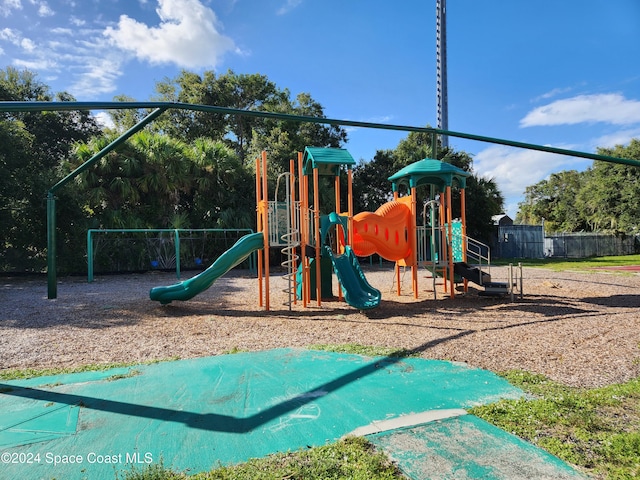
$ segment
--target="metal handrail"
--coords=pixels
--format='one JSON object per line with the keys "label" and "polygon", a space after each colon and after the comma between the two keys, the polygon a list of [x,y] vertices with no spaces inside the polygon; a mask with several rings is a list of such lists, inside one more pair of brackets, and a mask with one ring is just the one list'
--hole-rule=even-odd
{"label": "metal handrail", "polygon": [[[478,265],[482,266],[483,259],[489,268],[491,261],[490,254],[490,247],[487,245],[471,237],[465,235],[464,238],[467,256],[472,256],[475,260]],[[482,254],[483,247],[487,252],[486,256]]]}

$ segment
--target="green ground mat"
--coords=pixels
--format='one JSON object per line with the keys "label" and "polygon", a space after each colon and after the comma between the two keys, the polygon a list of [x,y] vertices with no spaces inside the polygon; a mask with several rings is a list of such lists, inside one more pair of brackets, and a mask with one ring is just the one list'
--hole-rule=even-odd
{"label": "green ground mat", "polygon": [[369,440],[397,462],[402,472],[412,480],[425,480],[429,479],[448,480],[486,479],[490,480],[575,480],[587,478],[547,452],[472,415],[462,415],[435,421],[422,425],[394,430],[366,436]]}
{"label": "green ground mat", "polygon": [[0,382],[0,479],[114,479],[117,473],[137,465],[162,461],[165,466],[191,473],[207,470],[221,464],[232,464],[273,453],[323,445],[370,423],[436,409],[453,409],[494,402],[501,398],[519,398],[523,392],[490,372],[450,362],[410,358],[365,357],[353,355],[294,349],[280,349],[268,351],[219,356],[116,369],[105,372],[89,372],[15,381]]}

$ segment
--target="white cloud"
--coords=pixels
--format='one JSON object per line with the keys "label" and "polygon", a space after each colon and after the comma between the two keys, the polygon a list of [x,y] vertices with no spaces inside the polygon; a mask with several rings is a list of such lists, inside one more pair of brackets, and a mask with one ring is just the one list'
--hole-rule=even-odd
{"label": "white cloud", "polygon": [[97,123],[103,127],[112,129],[116,127],[111,116],[107,112],[103,111],[99,111],[93,115]]}
{"label": "white cloud", "polygon": [[36,45],[32,40],[27,38],[23,38],[20,42],[20,46],[27,52],[32,52],[36,49]]}
{"label": "white cloud", "polygon": [[593,141],[593,147],[612,148],[618,145],[626,145],[634,138],[640,138],[640,127],[637,128],[625,129],[601,136],[597,138]]}
{"label": "white cloud", "polygon": [[36,44],[30,39],[22,36],[22,35],[19,31],[8,28],[3,28],[5,29],[0,30],[0,40],[5,40],[16,46],[22,48],[25,52],[30,53],[36,50]]}
{"label": "white cloud", "polygon": [[28,38],[24,37],[20,31],[8,28],[0,29],[0,40],[4,40],[21,49],[22,57],[13,57],[12,64],[17,67],[39,72],[50,78],[58,78],[62,75],[68,78],[69,87],[64,88],[76,97],[95,98],[96,94],[110,93],[116,90],[116,81],[122,74],[122,64],[124,60],[120,51],[113,52],[113,48],[103,39],[94,40],[100,34],[101,30],[97,30],[81,32],[72,32],[67,28],[55,28],[51,30],[50,39],[41,45]]}
{"label": "white cloud", "polygon": [[45,0],[29,0],[31,4],[38,7],[38,16],[42,17],[46,17],[55,15],[55,13],[48,4]]}
{"label": "white cloud", "polygon": [[69,20],[71,24],[72,24],[75,26],[84,26],[86,23],[86,21],[77,17],[73,16]]}
{"label": "white cloud", "polygon": [[70,91],[80,98],[85,97],[94,97],[98,94],[110,93],[116,89],[116,81],[122,75],[121,62],[117,57],[94,57],[88,56],[85,58],[86,62],[81,68],[81,73],[77,76],[77,80],[70,86]]}
{"label": "white cloud", "polygon": [[55,67],[55,62],[45,58],[33,60],[14,59],[13,64],[17,67],[33,71],[38,71],[50,69]]}
{"label": "white cloud", "polygon": [[1,30],[0,31],[0,39],[9,41],[14,44],[20,43],[19,42],[19,36],[18,32],[9,28],[5,28]]}
{"label": "white cloud", "polygon": [[51,29],[51,33],[57,35],[64,35],[69,36],[73,34],[73,30],[69,28],[62,27],[59,27]]}
{"label": "white cloud", "polygon": [[33,5],[38,7],[38,16],[42,17],[46,17],[55,15],[55,12],[53,11],[45,0],[29,0],[29,2]]}
{"label": "white cloud", "polygon": [[556,101],[544,106],[538,107],[528,113],[520,122],[520,127],[541,126],[566,125],[584,123],[593,123],[600,122],[618,125],[628,125],[640,122],[640,100],[626,99],[623,95],[616,93],[608,94],[583,95]]}
{"label": "white cloud", "polygon": [[184,68],[215,67],[222,56],[229,51],[237,50],[232,39],[218,32],[219,23],[213,10],[206,7],[198,0],[158,0],[159,7],[155,10],[160,18],[159,26],[151,27],[125,15],[121,16],[116,28],[108,27],[103,34],[117,47],[134,55],[141,60],[156,64],[175,64]]}
{"label": "white cloud", "polygon": [[0,15],[7,17],[11,14],[13,10],[18,10],[22,9],[21,0],[0,0]]}
{"label": "white cloud", "polygon": [[567,87],[565,88],[555,88],[533,99],[532,102],[537,102],[543,100],[547,100],[550,98],[552,98],[561,94],[569,92],[572,88],[571,87]]}
{"label": "white cloud", "polygon": [[294,9],[301,4],[303,0],[286,0],[286,2],[277,12],[278,15],[283,15],[289,12]]}
{"label": "white cloud", "polygon": [[49,6],[49,5],[43,2],[43,3],[39,5],[38,11],[38,15],[41,17],[46,17],[55,15],[55,13]]}
{"label": "white cloud", "polygon": [[[498,145],[488,147],[475,155],[473,163],[474,171],[481,177],[494,180],[505,199],[507,210],[510,216],[515,215],[518,202],[522,201],[524,193],[527,187],[533,185],[546,178],[552,173],[557,171],[574,169],[581,170],[590,162],[582,159],[561,155],[538,151],[521,149]],[[572,146],[564,146],[560,148],[572,149]]]}

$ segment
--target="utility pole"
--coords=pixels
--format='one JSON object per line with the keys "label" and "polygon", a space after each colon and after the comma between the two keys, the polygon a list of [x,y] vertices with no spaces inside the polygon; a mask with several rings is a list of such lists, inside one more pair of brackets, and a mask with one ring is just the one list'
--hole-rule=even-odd
{"label": "utility pole", "polygon": [[[446,37],[446,0],[436,0],[436,50],[437,48],[436,57],[437,63],[436,68],[437,72],[437,128],[443,130],[448,130],[448,103],[447,80],[447,60]],[[442,147],[447,149],[448,145],[448,136],[443,135],[441,139]]]}

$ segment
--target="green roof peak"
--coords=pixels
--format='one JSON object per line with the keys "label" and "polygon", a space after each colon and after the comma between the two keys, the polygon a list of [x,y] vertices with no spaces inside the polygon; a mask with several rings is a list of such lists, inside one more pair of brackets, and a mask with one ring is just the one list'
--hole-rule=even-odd
{"label": "green roof peak", "polygon": [[416,187],[422,185],[436,185],[442,192],[446,186],[452,186],[455,180],[461,189],[466,187],[466,178],[472,174],[451,164],[430,158],[426,158],[406,166],[387,179],[392,182],[393,191],[397,191],[399,185],[405,184],[410,188]]}
{"label": "green roof peak", "polygon": [[319,175],[329,175],[338,176],[340,171],[340,166],[345,165],[350,169],[357,163],[346,149],[336,148],[306,147],[304,152],[303,163],[303,172],[306,176],[312,174],[314,168],[318,168]]}

